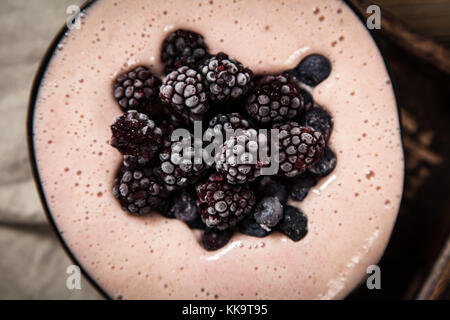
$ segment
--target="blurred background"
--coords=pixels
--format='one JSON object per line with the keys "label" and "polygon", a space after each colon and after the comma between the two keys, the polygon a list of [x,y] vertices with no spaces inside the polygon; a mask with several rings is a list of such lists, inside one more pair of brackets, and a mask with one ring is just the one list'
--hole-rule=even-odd
{"label": "blurred background", "polygon": [[[368,290],[364,284],[350,295],[348,299],[449,299],[450,257],[449,233],[450,229],[450,55],[450,0],[349,0],[356,10],[365,18],[367,5],[376,4],[381,8],[382,29],[373,32],[388,65],[396,92],[401,115],[406,161],[405,192],[397,222],[387,249],[379,265],[382,271],[382,290]],[[28,154],[25,123],[28,107],[28,99],[34,75],[48,46],[66,19],[66,8],[71,4],[82,5],[83,0],[1,0],[0,5],[0,111],[0,299],[104,299],[84,277],[79,290],[67,290],[66,285],[66,268],[72,264],[48,222],[41,205],[31,173]]]}

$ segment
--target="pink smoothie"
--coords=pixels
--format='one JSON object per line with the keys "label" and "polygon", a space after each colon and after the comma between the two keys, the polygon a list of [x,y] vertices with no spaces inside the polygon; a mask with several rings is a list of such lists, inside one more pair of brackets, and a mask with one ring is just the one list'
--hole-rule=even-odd
{"label": "pink smoothie", "polygon": [[[366,275],[367,266],[378,263],[388,241],[397,214],[402,193],[404,163],[395,98],[382,57],[365,27],[343,2],[310,0],[260,1],[256,0],[236,1],[135,0],[119,1],[99,0],[87,9],[80,29],[69,31],[52,57],[40,88],[34,114],[34,139],[38,168],[47,202],[58,229],[76,258],[89,274],[112,298],[195,299],[343,299]],[[199,233],[189,229],[185,223],[155,213],[144,217],[133,217],[123,212],[111,191],[114,177],[122,159],[120,153],[109,145],[111,123],[120,110],[112,95],[112,82],[119,73],[139,64],[145,64],[162,77],[159,56],[162,40],[170,32],[182,27],[200,33],[213,53],[223,51],[234,57],[257,73],[279,72],[293,67],[308,54],[321,53],[330,59],[333,68],[329,78],[312,90],[313,99],[334,116],[334,127],[329,144],[338,156],[337,168],[311,190],[303,202],[290,204],[300,207],[308,217],[308,235],[297,243],[278,232],[264,238],[257,238],[236,233],[225,247],[213,252],[206,252],[199,243]]]}

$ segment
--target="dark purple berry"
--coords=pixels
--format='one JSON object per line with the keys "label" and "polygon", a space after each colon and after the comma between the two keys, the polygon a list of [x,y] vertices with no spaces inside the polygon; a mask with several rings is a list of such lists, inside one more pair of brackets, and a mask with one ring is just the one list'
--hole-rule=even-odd
{"label": "dark purple berry", "polygon": [[324,109],[320,107],[311,107],[308,111],[304,112],[299,121],[300,125],[310,127],[317,131],[321,132],[325,140],[328,141],[330,136],[333,125],[331,115]]}
{"label": "dark purple berry", "polygon": [[155,115],[160,113],[161,109],[161,102],[159,99],[159,87],[161,83],[161,80],[151,73],[151,71],[146,67],[140,66],[118,76],[114,83],[114,97],[123,111],[134,110],[150,115]]}
{"label": "dark purple berry", "polygon": [[312,187],[316,185],[317,181],[315,177],[311,174],[307,172],[291,180],[289,183],[290,196],[294,199],[298,201],[303,201],[306,196],[308,192]]}
{"label": "dark purple berry", "polygon": [[256,182],[256,186],[258,193],[257,193],[259,197],[271,197],[269,196],[277,197],[281,204],[285,204],[288,200],[288,195],[289,197],[288,191],[285,185],[278,181],[274,177],[268,176],[263,176],[258,180]]}
{"label": "dark purple berry", "polygon": [[189,228],[194,229],[205,230],[206,228],[206,226],[202,220],[200,215],[198,215],[194,220],[190,221],[186,221],[186,225],[187,224]]}
{"label": "dark purple berry", "polygon": [[[195,155],[193,136],[190,136],[181,138],[181,141],[171,141],[169,136],[164,147],[159,154],[159,160],[154,169],[155,174],[165,185],[167,189],[171,191],[183,188],[191,184],[194,184],[206,174],[206,165],[202,160],[200,163],[196,163],[196,153]],[[199,157],[201,161],[201,155]]]}
{"label": "dark purple berry", "polygon": [[286,74],[280,75],[266,75],[258,81],[248,98],[245,107],[246,111],[252,118],[260,123],[265,125],[275,123],[286,121],[295,117],[302,112],[304,105],[303,97],[300,93],[300,89],[294,79],[290,76]]}
{"label": "dark purple berry", "polygon": [[319,54],[313,54],[304,58],[294,70],[292,70],[292,74],[300,81],[310,86],[316,86],[327,78],[331,72],[331,64],[329,60],[323,56]]}
{"label": "dark purple berry", "polygon": [[197,185],[197,190],[198,200],[197,204],[204,222],[208,227],[222,230],[233,227],[240,221],[250,214],[256,201],[254,194],[247,184],[231,184],[225,181],[223,177],[215,173],[208,178],[208,180]]}
{"label": "dark purple berry", "polygon": [[294,241],[298,241],[302,239],[307,233],[307,219],[300,209],[290,206],[285,206],[283,218],[277,226],[277,229]]}
{"label": "dark purple berry", "polygon": [[162,136],[163,132],[146,114],[140,113],[134,110],[129,110],[129,111],[116,118],[111,127],[112,132],[111,145],[119,150],[124,156],[125,163],[132,161],[142,165],[146,164],[149,162],[162,146]]}
{"label": "dark purple berry", "polygon": [[183,66],[168,74],[164,79],[160,89],[160,97],[162,102],[174,112],[176,116],[180,118],[186,123],[192,123],[195,121],[201,121],[204,115],[209,109],[206,93],[204,88],[202,75],[194,69],[192,69],[187,66]]}
{"label": "dark purple berry", "polygon": [[291,121],[286,123],[276,124],[272,127],[279,130],[279,155],[278,159],[279,165],[279,170],[278,175],[289,178],[297,176],[306,171],[308,167],[312,165],[318,161],[322,155],[325,145],[324,139],[321,133],[310,127],[304,127],[295,122]]}
{"label": "dark purple berry", "polygon": [[218,149],[217,154],[215,154],[216,170],[231,184],[240,184],[252,181],[261,175],[262,168],[268,166],[270,161],[269,157],[267,136],[254,129],[239,130],[223,143]]}
{"label": "dark purple berry", "polygon": [[315,164],[308,168],[309,171],[315,175],[319,177],[324,177],[331,173],[334,169],[337,161],[335,153],[327,146],[325,149],[324,153],[319,161]]}
{"label": "dark purple berry", "polygon": [[206,45],[202,36],[196,33],[179,29],[169,34],[162,43],[161,61],[166,65],[164,70],[166,74],[184,65],[188,66],[192,68],[197,68],[198,64],[208,57]]}
{"label": "dark purple berry", "polygon": [[300,93],[303,98],[304,104],[304,111],[306,111],[310,109],[314,104],[314,102],[312,96],[309,92],[304,89],[300,89]]}
{"label": "dark purple berry", "polygon": [[258,237],[264,237],[270,234],[270,231],[266,230],[267,229],[262,228],[260,224],[256,222],[252,215],[250,215],[242,221],[239,225],[239,231],[244,234],[251,236]]}
{"label": "dark purple berry", "polygon": [[230,239],[232,235],[232,230],[229,229],[225,230],[220,230],[213,228],[209,229],[206,229],[202,237],[202,243],[204,248],[209,251],[213,251],[218,249],[226,245]]}
{"label": "dark purple berry", "polygon": [[199,215],[196,204],[196,200],[185,188],[175,195],[172,199],[172,206],[169,211],[170,215],[178,219],[186,222],[195,220]]}
{"label": "dark purple berry", "polygon": [[206,92],[211,103],[224,103],[230,100],[237,100],[246,94],[253,85],[252,78],[252,72],[244,67],[241,63],[221,52],[205,61],[199,68],[199,72],[202,74]]}
{"label": "dark purple berry", "polygon": [[152,169],[148,167],[142,167],[138,166],[132,167],[127,167],[122,165],[114,181],[113,190],[114,197],[118,199],[123,209],[133,215],[142,215],[147,214],[154,210],[159,208],[162,203],[168,196],[168,192],[163,184],[159,183],[152,173]]}
{"label": "dark purple berry", "polygon": [[277,197],[265,197],[257,204],[253,215],[256,222],[260,224],[264,228],[270,228],[276,226],[283,217],[283,207]]}

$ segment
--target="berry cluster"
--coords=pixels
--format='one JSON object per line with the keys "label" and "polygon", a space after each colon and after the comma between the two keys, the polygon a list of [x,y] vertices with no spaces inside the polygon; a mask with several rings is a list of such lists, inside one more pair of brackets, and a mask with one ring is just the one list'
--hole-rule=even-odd
{"label": "berry cluster", "polygon": [[[235,229],[249,236],[265,237],[276,229],[296,242],[307,234],[307,218],[298,208],[288,205],[289,198],[302,201],[319,179],[329,174],[336,165],[336,155],[327,145],[332,129],[332,118],[326,110],[314,104],[310,91],[312,87],[327,78],[332,69],[329,61],[321,55],[311,55],[303,59],[296,68],[279,74],[255,75],[240,62],[224,53],[211,54],[202,36],[186,30],[178,30],[169,34],[163,42],[161,55],[165,76],[161,80],[145,66],[138,66],[119,75],[113,85],[113,96],[124,113],[116,118],[111,127],[112,133],[111,143],[124,157],[114,181],[113,192],[124,210],[133,215],[142,215],[157,211],[169,218],[181,219],[190,227],[204,230],[202,243],[206,250],[215,250],[227,244]],[[193,126],[197,120],[207,124],[201,141],[195,140]],[[176,129],[184,129],[186,134],[179,138],[172,132]],[[206,143],[210,144],[211,158],[204,157]],[[263,170],[275,168],[273,175],[265,175]]]}

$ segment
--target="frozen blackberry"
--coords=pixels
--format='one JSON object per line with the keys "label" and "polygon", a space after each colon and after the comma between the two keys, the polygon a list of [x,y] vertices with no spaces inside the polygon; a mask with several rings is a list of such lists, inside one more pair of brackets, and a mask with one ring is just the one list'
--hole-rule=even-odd
{"label": "frozen blackberry", "polygon": [[304,172],[309,167],[318,161],[322,155],[325,147],[325,141],[321,133],[309,127],[303,127],[295,122],[291,121],[283,124],[274,124],[273,129],[279,129],[279,135],[278,146],[279,154],[278,158],[279,170],[278,175],[290,178],[294,177]]}
{"label": "frozen blackberry", "polygon": [[246,94],[252,85],[252,72],[246,68],[239,62],[222,52],[216,55],[211,57],[199,66],[199,70],[203,77],[203,80],[208,97],[211,102],[219,103],[223,103],[231,99],[238,99]]}
{"label": "frozen blackberry", "polygon": [[263,228],[262,228],[260,224],[256,222],[252,215],[248,215],[243,221],[239,223],[239,231],[244,234],[256,237],[264,237],[271,233],[267,230]]}
{"label": "frozen blackberry", "polygon": [[298,241],[302,239],[307,233],[307,219],[301,210],[295,207],[289,206],[285,206],[283,218],[277,226],[277,229],[294,241]]}
{"label": "frozen blackberry", "polygon": [[111,127],[112,133],[111,145],[119,150],[122,154],[127,156],[125,160],[130,160],[129,157],[133,158],[135,162],[142,165],[149,162],[162,146],[162,132],[161,128],[157,127],[154,121],[150,119],[147,115],[138,112],[134,110],[130,110],[122,115],[117,117]]}
{"label": "frozen blackberry", "polygon": [[293,179],[290,185],[290,196],[295,200],[299,201],[303,201],[306,196],[308,192],[312,187],[316,185],[317,181],[315,177],[311,174],[307,172],[306,172]]}
{"label": "frozen blackberry", "polygon": [[300,93],[300,89],[292,77],[286,74],[280,75],[267,75],[260,79],[252,92],[248,98],[245,108],[248,114],[257,121],[263,124],[276,123],[292,119],[302,112],[304,105],[303,97]]}
{"label": "frozen blackberry", "polygon": [[189,193],[186,189],[183,189],[172,198],[172,205],[169,211],[169,215],[186,222],[195,220],[199,215],[197,208],[196,201],[195,197]]}
{"label": "frozen blackberry", "polygon": [[324,177],[331,173],[334,169],[337,161],[335,153],[327,146],[325,149],[324,153],[320,160],[316,163],[307,169],[310,171],[310,172],[319,177]]}
{"label": "frozen blackberry", "polygon": [[312,128],[317,131],[321,132],[325,140],[328,141],[330,136],[333,125],[331,115],[324,109],[320,107],[311,107],[308,111],[304,112],[300,118],[299,123],[303,126],[307,126]]}
{"label": "frozen blackberry", "polygon": [[277,225],[283,216],[283,206],[280,202],[277,197],[265,197],[256,205],[255,210],[253,215],[256,222],[260,224],[263,229],[269,230],[273,227]]}
{"label": "frozen blackberry", "polygon": [[182,66],[168,74],[165,78],[160,88],[160,97],[163,103],[167,105],[180,117],[187,123],[191,123],[195,121],[201,121],[204,115],[208,110],[209,107],[206,95],[202,81],[202,76],[197,71],[186,66]]}
{"label": "frozen blackberry", "polygon": [[162,81],[157,77],[145,66],[139,66],[118,76],[114,83],[114,97],[123,111],[134,110],[150,115],[159,114],[161,107],[161,102],[159,99],[159,87]]}
{"label": "frozen blackberry", "polygon": [[251,212],[255,203],[255,196],[247,184],[233,185],[226,182],[223,177],[217,174],[213,174],[204,182],[196,186],[198,198],[197,204],[201,214],[203,222],[210,228],[216,228],[222,230],[233,227],[246,216]]}
{"label": "frozen blackberry", "polygon": [[202,244],[205,249],[209,251],[213,251],[219,249],[224,246],[228,243],[232,235],[232,230],[220,230],[213,228],[209,229],[206,229],[203,234],[202,239]]}
{"label": "frozen blackberry", "polygon": [[119,201],[123,209],[133,215],[142,215],[150,213],[152,210],[157,209],[168,195],[168,193],[163,184],[159,183],[152,173],[152,169],[148,167],[141,167],[129,168],[122,165],[115,179],[113,187],[113,194]]}
{"label": "frozen blackberry", "polygon": [[200,163],[196,164],[196,156],[194,151],[193,136],[185,137],[180,141],[171,141],[167,143],[170,145],[159,153],[159,162],[154,169],[155,174],[165,185],[167,189],[171,191],[176,189],[180,189],[196,182],[202,177],[206,170],[206,166],[202,159],[201,155],[199,155],[199,159]]}
{"label": "frozen blackberry", "polygon": [[211,142],[208,151],[213,156],[208,163],[211,166],[214,161],[215,151],[222,145],[226,138],[234,134],[235,131],[239,129],[249,129],[249,124],[247,120],[243,118],[240,114],[236,113],[231,113],[229,114],[219,114],[211,119],[208,126],[203,135],[204,141],[207,142]]}
{"label": "frozen blackberry", "polygon": [[229,114],[219,114],[210,120],[208,128],[205,132],[205,137],[213,137],[215,133],[223,135],[223,141],[225,141],[227,132],[231,132],[235,131],[239,129],[249,129],[249,122],[242,116],[238,113],[231,113]]}
{"label": "frozen blackberry", "polygon": [[329,75],[331,71],[331,64],[329,60],[323,56],[319,54],[313,54],[304,58],[294,70],[292,70],[292,74],[300,81],[310,86],[315,86],[326,79]]}
{"label": "frozen blackberry", "polygon": [[216,169],[230,184],[240,184],[255,180],[261,173],[261,169],[269,164],[268,143],[266,135],[259,133],[254,129],[249,129],[245,130],[241,130],[234,134],[219,147],[218,152],[215,156],[216,165]]}
{"label": "frozen blackberry", "polygon": [[164,70],[166,74],[182,66],[188,66],[195,69],[201,61],[202,62],[208,56],[207,49],[203,37],[196,33],[179,29],[169,34],[162,43],[161,61],[166,65]]}
{"label": "frozen blackberry", "polygon": [[256,180],[256,188],[258,196],[263,197],[277,197],[281,204],[285,204],[288,200],[288,195],[289,197],[288,191],[285,185],[280,182],[276,180],[271,176],[262,176],[260,179]]}

